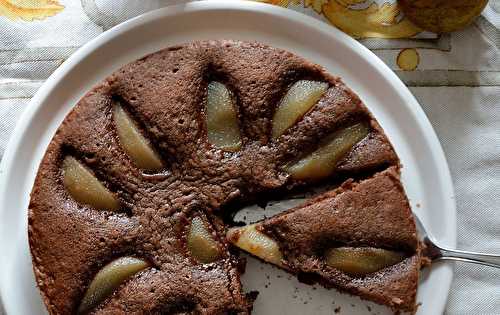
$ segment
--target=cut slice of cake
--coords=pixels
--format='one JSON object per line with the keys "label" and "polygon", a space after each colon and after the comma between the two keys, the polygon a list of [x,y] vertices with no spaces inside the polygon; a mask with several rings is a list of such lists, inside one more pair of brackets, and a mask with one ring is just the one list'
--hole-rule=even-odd
{"label": "cut slice of cake", "polygon": [[415,312],[416,308],[416,295],[421,264],[421,248],[411,210],[403,188],[400,182],[397,168],[390,168],[358,183],[350,179],[336,189],[321,195],[300,206],[254,224],[230,229],[228,233],[228,240],[238,247],[268,262],[276,265],[298,275],[299,279],[305,282],[318,282],[329,288],[335,288],[374,302],[388,306],[397,311]]}

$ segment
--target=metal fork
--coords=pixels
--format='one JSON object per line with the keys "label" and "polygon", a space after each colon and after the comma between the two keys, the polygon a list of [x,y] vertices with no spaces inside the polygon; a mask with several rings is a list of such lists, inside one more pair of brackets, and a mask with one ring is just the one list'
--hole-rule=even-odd
{"label": "metal fork", "polygon": [[414,213],[417,229],[426,247],[423,254],[433,261],[444,260],[453,260],[484,265],[492,267],[500,268],[500,254],[491,254],[472,252],[453,249],[447,248],[437,244],[433,237],[428,233],[418,216]]}

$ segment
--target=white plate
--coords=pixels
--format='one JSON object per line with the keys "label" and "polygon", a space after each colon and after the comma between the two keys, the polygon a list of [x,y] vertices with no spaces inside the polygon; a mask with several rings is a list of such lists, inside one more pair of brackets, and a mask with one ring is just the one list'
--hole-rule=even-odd
{"label": "white plate", "polygon": [[[157,10],[128,21],[104,33],[78,50],[48,79],[35,96],[17,126],[1,164],[0,201],[0,242],[2,258],[0,262],[0,291],[6,312],[10,314],[40,314],[45,312],[35,284],[27,240],[27,210],[29,195],[40,160],[56,129],[72,107],[85,92],[117,68],[146,54],[168,46],[193,40],[225,38],[230,39],[255,40],[291,51],[327,68],[330,73],[340,76],[364,101],[386,131],[404,165],[403,181],[412,205],[435,236],[444,244],[454,246],[456,241],[456,223],[453,191],[447,164],[437,137],[421,108],[409,91],[390,69],[372,53],[357,42],[334,28],[314,19],[295,12],[274,6],[238,1],[210,1],[191,3]],[[332,314],[334,309],[340,306],[344,313],[369,314],[368,307],[377,313],[389,313],[386,309],[334,291],[304,285],[275,268],[251,260],[243,280],[246,290],[258,289],[261,293],[255,304],[255,314]],[[452,265],[435,265],[430,272],[424,272],[417,300],[422,303],[418,314],[441,314],[444,309],[452,277]]]}

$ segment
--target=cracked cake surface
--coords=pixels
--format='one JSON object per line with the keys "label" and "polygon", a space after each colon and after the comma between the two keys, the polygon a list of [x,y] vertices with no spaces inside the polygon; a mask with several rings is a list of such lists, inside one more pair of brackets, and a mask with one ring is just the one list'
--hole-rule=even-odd
{"label": "cracked cake surface", "polygon": [[[95,314],[246,314],[251,312],[252,296],[245,293],[240,282],[239,262],[226,238],[227,224],[222,220],[227,207],[259,200],[275,192],[282,194],[295,189],[305,189],[326,183],[338,183],[350,178],[368,177],[387,168],[397,173],[400,162],[382,129],[357,96],[337,78],[327,73],[323,68],[289,52],[258,43],[227,40],[215,40],[188,43],[160,50],[122,67],[86,94],[66,117],[54,136],[40,165],[32,192],[29,208],[29,239],[36,280],[50,314],[90,313]],[[381,235],[377,241],[401,247],[403,251],[416,251],[415,235],[407,235],[403,241],[402,235]],[[300,108],[301,92],[294,96],[291,91],[297,82],[306,82],[316,93],[309,107]],[[279,106],[286,106],[285,117],[294,108],[297,113],[277,134],[274,120]],[[107,271],[111,276],[113,285],[100,283]],[[124,257],[142,268],[118,264]],[[217,93],[213,107],[209,86]],[[294,98],[300,100],[286,105],[282,100]],[[348,289],[353,294],[366,294],[360,289]],[[217,119],[229,123],[218,129]],[[223,146],[227,138],[232,141],[231,146]]]}

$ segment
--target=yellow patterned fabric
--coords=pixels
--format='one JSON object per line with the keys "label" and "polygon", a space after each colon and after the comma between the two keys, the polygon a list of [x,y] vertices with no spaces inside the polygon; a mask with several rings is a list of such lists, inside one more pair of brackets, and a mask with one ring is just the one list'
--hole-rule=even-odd
{"label": "yellow patterned fabric", "polygon": [[54,15],[58,13],[64,9],[64,6],[55,0],[0,0],[0,16],[4,16],[12,20],[20,19],[26,21],[32,21],[37,19],[42,20],[46,18]]}

